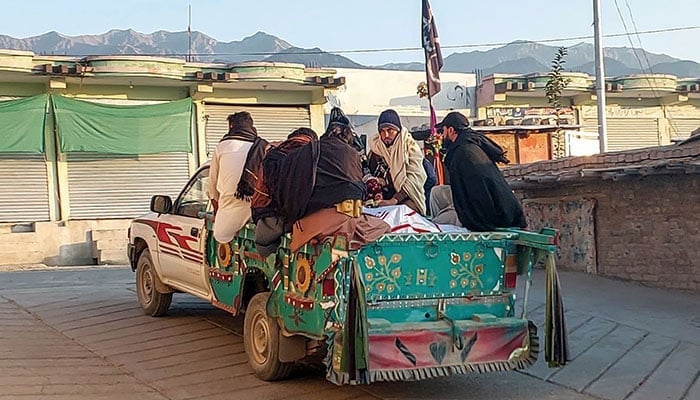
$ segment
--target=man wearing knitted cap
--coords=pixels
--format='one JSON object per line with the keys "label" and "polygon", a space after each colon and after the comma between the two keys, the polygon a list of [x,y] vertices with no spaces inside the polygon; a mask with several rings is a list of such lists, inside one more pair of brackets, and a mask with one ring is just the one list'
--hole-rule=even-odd
{"label": "man wearing knitted cap", "polygon": [[382,194],[383,200],[379,201],[379,206],[404,204],[421,214],[426,215],[426,205],[424,187],[427,177],[423,164],[424,155],[420,147],[402,124],[398,115],[393,109],[387,109],[380,114],[378,122],[378,133],[369,142],[370,151],[368,159],[370,173],[379,179],[383,187]]}
{"label": "man wearing knitted cap", "polygon": [[436,223],[448,223],[462,226],[474,231],[491,231],[497,228],[519,227],[524,228],[527,224],[520,204],[495,163],[509,163],[502,148],[486,136],[469,128],[469,123],[466,117],[458,112],[451,112],[436,126],[443,136],[443,144],[447,151],[445,165],[449,176],[450,186],[436,186],[431,193],[431,213]]}

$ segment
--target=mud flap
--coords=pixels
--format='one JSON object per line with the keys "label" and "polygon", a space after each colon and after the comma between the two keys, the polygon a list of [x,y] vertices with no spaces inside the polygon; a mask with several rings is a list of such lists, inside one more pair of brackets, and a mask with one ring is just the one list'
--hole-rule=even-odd
{"label": "mud flap", "polygon": [[300,335],[284,336],[280,329],[279,338],[279,361],[284,363],[298,361],[306,356],[306,338]]}

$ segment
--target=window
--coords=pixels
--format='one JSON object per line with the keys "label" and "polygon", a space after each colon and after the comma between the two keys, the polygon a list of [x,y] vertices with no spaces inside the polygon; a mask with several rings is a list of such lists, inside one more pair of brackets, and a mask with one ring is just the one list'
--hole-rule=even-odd
{"label": "window", "polygon": [[209,185],[209,168],[201,169],[196,176],[192,178],[181,195],[178,199],[175,208],[175,214],[195,218],[201,218],[200,213],[206,212],[209,201],[208,195],[207,193]]}

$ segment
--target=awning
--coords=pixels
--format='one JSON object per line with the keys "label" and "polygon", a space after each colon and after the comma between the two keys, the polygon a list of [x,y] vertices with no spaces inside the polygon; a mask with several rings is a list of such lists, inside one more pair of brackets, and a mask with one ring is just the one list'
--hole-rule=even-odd
{"label": "awning", "polygon": [[192,99],[188,98],[161,104],[149,105],[109,105],[77,100],[61,96],[51,96],[56,122],[61,153],[88,152],[108,154],[148,154],[192,151],[191,129]]}
{"label": "awning", "polygon": [[44,141],[45,114],[47,99],[47,94],[42,94],[35,96],[16,100],[0,101],[0,129],[2,140],[0,140],[0,153],[44,153],[45,146]]}

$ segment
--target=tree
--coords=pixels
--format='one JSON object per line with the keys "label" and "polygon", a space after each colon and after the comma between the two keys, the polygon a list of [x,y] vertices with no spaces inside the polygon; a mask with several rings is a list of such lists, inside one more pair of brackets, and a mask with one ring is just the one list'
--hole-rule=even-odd
{"label": "tree", "polygon": [[561,94],[570,82],[569,78],[563,76],[565,60],[567,53],[566,47],[559,47],[551,64],[551,69],[548,75],[548,80],[545,86],[545,95],[549,104],[551,104],[555,112],[555,120],[557,128],[556,132],[552,136],[552,153],[553,158],[560,158],[566,155],[564,132],[560,128],[560,118],[562,106],[561,101]]}

